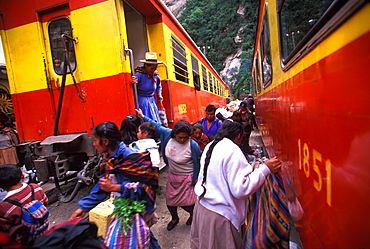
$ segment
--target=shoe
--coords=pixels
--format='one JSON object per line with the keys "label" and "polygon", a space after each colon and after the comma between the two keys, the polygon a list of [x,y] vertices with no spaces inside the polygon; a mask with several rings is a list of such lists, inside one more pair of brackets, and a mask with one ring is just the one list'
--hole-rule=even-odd
{"label": "shoe", "polygon": [[170,231],[178,224],[179,220],[172,220],[168,223],[167,228],[167,230]]}
{"label": "shoe", "polygon": [[186,222],[186,225],[191,225],[192,223],[192,216],[190,216]]}

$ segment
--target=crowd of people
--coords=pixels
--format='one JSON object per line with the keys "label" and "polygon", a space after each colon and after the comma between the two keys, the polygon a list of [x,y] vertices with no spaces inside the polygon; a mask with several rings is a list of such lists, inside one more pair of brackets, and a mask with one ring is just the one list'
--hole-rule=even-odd
{"label": "crowd of people", "polygon": [[[265,181],[267,175],[280,171],[281,163],[277,158],[267,160],[254,170],[248,161],[248,157],[256,154],[249,145],[249,138],[253,128],[257,128],[253,114],[252,96],[248,96],[246,101],[228,104],[225,108],[217,108],[211,104],[205,108],[205,117],[192,124],[185,120],[177,121],[171,129],[163,126],[159,117],[154,91],[157,92],[158,101],[162,101],[160,81],[155,72],[158,62],[155,53],[147,54],[143,65],[132,79],[138,84],[139,102],[136,115],[128,115],[122,122],[120,128],[111,121],[98,124],[93,131],[93,144],[99,154],[103,155],[100,166],[101,176],[89,195],[79,201],[79,208],[71,214],[70,220],[83,217],[100,203],[109,198],[129,201],[127,205],[136,206],[135,210],[128,214],[126,219],[121,218],[121,213],[116,212],[108,226],[104,244],[109,248],[161,248],[150,228],[159,220],[156,214],[156,191],[158,187],[158,174],[161,154],[164,162],[169,168],[166,186],[166,204],[171,217],[167,227],[168,232],[173,230],[179,222],[178,207],[184,209],[189,215],[185,225],[191,225],[191,248],[242,248],[243,232],[243,224],[247,215],[248,196],[255,192]],[[38,185],[21,183],[22,174],[18,166],[10,164],[0,165],[0,187],[7,191],[4,200],[15,200],[24,205],[35,199],[46,205],[48,200],[42,189]],[[0,231],[8,233],[14,227],[22,223],[22,207],[3,200],[0,205]],[[24,241],[17,237],[16,242]],[[115,205],[124,205],[117,201]]]}

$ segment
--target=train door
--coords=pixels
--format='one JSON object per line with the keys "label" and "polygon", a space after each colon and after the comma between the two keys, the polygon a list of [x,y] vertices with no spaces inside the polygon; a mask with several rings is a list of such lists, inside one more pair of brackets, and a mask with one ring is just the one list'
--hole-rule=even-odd
{"label": "train door", "polygon": [[[58,133],[72,132],[76,132],[79,128],[72,123],[70,117],[75,116],[79,113],[83,113],[83,98],[77,85],[79,82],[79,75],[76,73],[77,69],[77,64],[75,46],[75,41],[73,38],[73,30],[72,23],[70,19],[70,10],[67,4],[56,9],[52,9],[40,13],[40,17],[42,25],[43,37],[43,45],[45,52],[44,60],[47,77],[47,86],[50,96],[54,119],[54,135],[58,135]],[[73,88],[76,88],[77,93],[76,95]],[[80,121],[80,125],[85,126]]]}
{"label": "train door", "polygon": [[148,50],[147,36],[146,32],[145,17],[135,9],[128,3],[124,0],[124,13],[125,17],[126,29],[128,41],[128,46],[133,52],[132,56],[133,56],[134,67],[140,66],[139,60],[144,59],[145,52],[149,51]]}

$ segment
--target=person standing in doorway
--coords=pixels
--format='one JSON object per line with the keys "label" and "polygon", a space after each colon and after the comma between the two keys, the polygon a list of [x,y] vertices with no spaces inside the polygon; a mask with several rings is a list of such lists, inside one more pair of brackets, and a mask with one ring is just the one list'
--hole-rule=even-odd
{"label": "person standing in doorway", "polygon": [[157,66],[160,63],[157,59],[157,53],[153,52],[147,52],[145,55],[145,59],[139,61],[144,63],[144,65],[135,69],[136,74],[132,78],[133,83],[137,83],[138,99],[139,106],[136,108],[140,108],[143,112],[144,115],[159,123],[162,123],[158,111],[158,107],[154,93],[156,91],[159,103],[163,101],[162,92],[162,88],[160,78],[156,72]]}

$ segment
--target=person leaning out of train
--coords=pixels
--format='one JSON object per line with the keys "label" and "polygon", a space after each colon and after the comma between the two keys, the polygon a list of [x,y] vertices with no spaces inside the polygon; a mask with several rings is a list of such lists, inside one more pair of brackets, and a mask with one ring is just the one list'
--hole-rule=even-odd
{"label": "person leaning out of train", "polygon": [[160,138],[161,144],[161,150],[164,162],[169,166],[169,171],[166,186],[166,203],[172,219],[167,226],[167,230],[171,230],[179,223],[179,218],[177,208],[180,207],[190,214],[190,215],[185,225],[191,225],[194,206],[196,199],[194,191],[194,187],[199,173],[201,150],[196,142],[191,137],[192,131],[192,127],[189,122],[185,120],[181,120],[175,123],[173,129],[167,128],[145,116],[140,109],[137,109],[138,116],[143,118],[144,122],[152,122],[156,127],[156,135]]}
{"label": "person leaning out of train", "polygon": [[158,99],[158,101],[163,102],[161,81],[157,72],[157,66],[162,62],[158,61],[157,52],[146,52],[144,60],[140,60],[144,65],[135,69],[135,74],[132,78],[132,82],[137,84],[137,88],[138,100],[139,108],[143,111],[144,115],[161,124],[161,119],[159,115],[158,106],[155,97],[154,93],[156,92]]}
{"label": "person leaning out of train", "polygon": [[212,141],[217,132],[221,127],[222,125],[222,121],[218,119],[215,115],[215,113],[217,109],[214,105],[211,104],[207,106],[205,111],[206,113],[206,117],[202,118],[198,123],[199,123],[202,125],[204,134],[205,134],[209,137],[210,141]]}
{"label": "person leaning out of train", "polygon": [[268,175],[279,171],[281,167],[281,163],[277,158],[273,158],[265,162],[255,169],[249,164],[238,146],[241,142],[243,138],[243,127],[241,123],[231,119],[226,119],[215,137],[214,141],[207,145],[201,157],[201,167],[197,182],[194,190],[198,198],[194,210],[193,223],[191,229],[191,243],[190,248],[195,249],[206,248],[221,249],[225,248],[232,249],[242,248],[242,226],[245,221],[247,213],[248,196],[254,193],[265,181]]}

